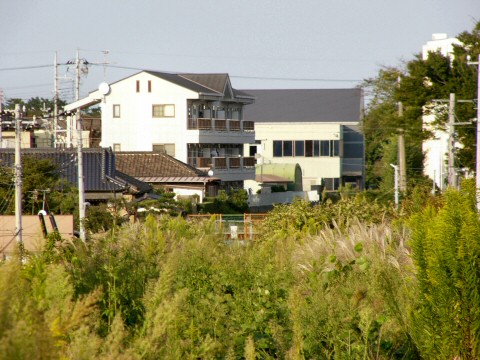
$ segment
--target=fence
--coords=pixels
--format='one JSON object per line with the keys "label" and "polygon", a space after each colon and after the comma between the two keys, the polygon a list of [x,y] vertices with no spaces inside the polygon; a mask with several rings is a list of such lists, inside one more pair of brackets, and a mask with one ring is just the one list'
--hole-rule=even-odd
{"label": "fence", "polygon": [[187,219],[192,221],[201,220],[214,219],[217,225],[217,230],[221,231],[227,240],[255,240],[258,236],[258,227],[268,214],[262,214],[256,213],[254,214],[246,213],[244,214],[192,214],[187,216]]}

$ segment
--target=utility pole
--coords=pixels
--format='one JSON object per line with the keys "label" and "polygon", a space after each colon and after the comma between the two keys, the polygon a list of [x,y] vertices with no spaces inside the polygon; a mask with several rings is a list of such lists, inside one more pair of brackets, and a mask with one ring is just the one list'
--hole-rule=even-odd
{"label": "utility pole", "polygon": [[54,99],[53,120],[53,147],[55,148],[57,147],[57,143],[58,137],[57,139],[58,117],[58,71],[57,52],[55,52],[54,61]]}
{"label": "utility pole", "polygon": [[[84,178],[83,169],[83,153],[82,148],[83,144],[82,135],[82,120],[80,114],[81,109],[76,109],[75,115],[77,131],[77,165],[78,181],[79,203],[79,217],[80,239],[84,242],[86,241],[85,220],[86,216],[85,205]],[[75,63],[76,65],[76,101],[80,100],[80,65],[79,52],[77,48],[76,59]]]}
{"label": "utility pole", "polygon": [[2,141],[3,143],[2,136],[2,121],[3,103],[3,89],[0,89],[0,148],[2,148]]}
{"label": "utility pole", "polygon": [[454,136],[455,114],[455,94],[450,92],[449,105],[449,113],[448,111],[449,116],[448,129],[449,133],[448,144],[448,182],[451,187],[457,188],[457,178],[455,166],[455,140]]}
{"label": "utility pole", "polygon": [[477,211],[480,211],[480,192],[479,194],[480,188],[480,53],[476,62],[472,62],[468,61],[467,64],[472,65],[477,65],[477,110],[476,141],[477,145],[476,150],[476,195]]}
{"label": "utility pole", "polygon": [[398,211],[399,203],[399,167],[396,165],[390,164],[394,169],[394,188],[395,194],[394,192],[395,207]]}
{"label": "utility pole", "polygon": [[[20,109],[21,105],[16,103],[15,108],[15,120],[16,124],[15,129],[16,134],[15,149],[15,211],[16,225],[15,234],[18,247],[21,249],[23,244],[22,233],[22,175],[21,152],[21,141],[22,127],[21,122],[22,114]],[[22,257],[22,253],[20,253],[20,257]]]}
{"label": "utility pole", "polygon": [[[399,175],[400,189],[404,194],[407,190],[406,171],[406,165],[405,144],[404,129],[403,127],[399,129],[398,140],[398,157]],[[398,113],[399,119],[403,120],[403,106],[402,102],[398,102]],[[398,86],[400,86],[400,77],[398,77]]]}

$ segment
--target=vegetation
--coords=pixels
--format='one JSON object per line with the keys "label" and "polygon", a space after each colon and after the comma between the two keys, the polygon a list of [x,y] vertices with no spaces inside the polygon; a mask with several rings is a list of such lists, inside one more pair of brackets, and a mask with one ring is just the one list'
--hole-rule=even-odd
{"label": "vegetation", "polygon": [[404,202],[400,211],[394,212],[391,205],[372,202],[366,196],[344,197],[336,203],[328,201],[314,206],[303,201],[276,207],[264,222],[259,239],[252,242],[226,242],[215,221],[191,222],[181,217],[149,214],[145,221],[113,227],[110,231],[95,236],[85,244],[77,240],[50,239],[41,254],[32,255],[22,264],[12,259],[0,264],[0,358],[136,359],[242,359],[301,359],[366,358],[370,359],[479,358],[478,303],[480,285],[478,269],[480,222],[476,214],[474,184],[466,182],[461,191],[450,191],[443,197],[434,197],[427,192],[417,193],[415,198]]}
{"label": "vegetation", "polygon": [[[27,156],[22,156],[22,207],[27,214],[36,214],[44,208],[49,212],[57,214],[73,214],[77,206],[78,202],[75,190],[69,183],[60,178],[60,173],[56,166],[51,160],[45,159],[39,159]],[[0,167],[0,199],[0,214],[14,214],[14,169],[4,165]]]}
{"label": "vegetation", "polygon": [[[397,162],[396,138],[402,132],[405,136],[407,171],[407,178],[414,182],[422,178],[423,163],[422,142],[433,135],[422,128],[422,115],[430,109],[429,105],[435,99],[448,99],[450,93],[455,93],[458,100],[475,100],[477,91],[477,67],[468,64],[468,56],[476,60],[480,52],[480,22],[478,22],[471,32],[464,32],[457,37],[463,44],[454,46],[454,56],[453,61],[439,53],[431,53],[425,61],[420,55],[398,67],[386,67],[380,70],[377,77],[365,80],[362,86],[370,100],[367,105],[363,128],[366,143],[367,185],[376,188],[391,189],[393,182],[392,168],[388,164]],[[475,170],[475,126],[456,126],[457,136],[463,147],[458,149],[456,168]],[[475,108],[473,103],[457,102],[455,111],[458,122],[468,122],[475,117]],[[437,117],[436,128],[444,128],[449,117],[445,115]],[[399,116],[398,103],[403,105],[403,115]]]}

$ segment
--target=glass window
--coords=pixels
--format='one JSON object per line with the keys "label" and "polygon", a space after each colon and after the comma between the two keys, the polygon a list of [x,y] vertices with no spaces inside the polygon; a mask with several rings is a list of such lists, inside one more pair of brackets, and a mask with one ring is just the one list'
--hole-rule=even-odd
{"label": "glass window", "polygon": [[287,141],[283,141],[283,156],[285,157],[289,156],[293,156],[293,141],[291,141],[285,140]]}
{"label": "glass window", "polygon": [[120,118],[120,105],[118,104],[114,104],[113,107],[113,117],[116,118]]}
{"label": "glass window", "polygon": [[151,80],[148,80],[148,92],[150,93],[152,89],[152,87]]}
{"label": "glass window", "polygon": [[113,151],[116,152],[120,152],[121,150],[121,144],[117,143],[113,144]]}
{"label": "glass window", "polygon": [[320,142],[319,140],[315,140],[313,141],[314,151],[313,150],[314,157],[316,157],[320,156]]}
{"label": "glass window", "polygon": [[175,156],[175,144],[153,144],[152,146],[152,150],[153,152],[157,152],[169,155],[173,157]]}
{"label": "glass window", "polygon": [[305,140],[305,156],[308,157],[312,157],[313,155],[313,141],[311,140]]}
{"label": "glass window", "polygon": [[282,141],[278,141],[274,140],[273,143],[273,156],[276,157],[282,157]]}
{"label": "glass window", "polygon": [[331,152],[330,156],[339,156],[340,152],[339,151],[339,140],[331,140]]}
{"label": "glass window", "polygon": [[302,139],[301,141],[295,141],[295,156],[305,156],[305,143]]}
{"label": "glass window", "polygon": [[321,140],[320,143],[320,156],[330,156],[330,141],[328,140]]}
{"label": "glass window", "polygon": [[136,82],[136,91],[137,93],[140,92],[140,82],[138,79]]}
{"label": "glass window", "polygon": [[157,118],[170,117],[174,117],[175,115],[175,105],[173,104],[160,104],[158,105],[152,105],[152,117]]}

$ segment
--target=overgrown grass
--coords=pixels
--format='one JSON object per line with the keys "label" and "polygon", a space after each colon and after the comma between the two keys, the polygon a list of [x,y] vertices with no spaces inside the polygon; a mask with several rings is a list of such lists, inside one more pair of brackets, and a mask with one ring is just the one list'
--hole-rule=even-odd
{"label": "overgrown grass", "polygon": [[[447,309],[435,314],[429,296],[451,293],[425,276],[440,263],[424,258],[427,250],[435,254],[431,234],[453,239],[443,224],[458,212],[453,204],[461,204],[465,226],[456,227],[462,241],[462,265],[479,256],[472,229],[478,229],[478,218],[468,215],[471,194],[453,195],[424,211],[422,207],[410,205],[415,216],[413,222],[389,208],[357,198],[314,206],[302,202],[276,208],[266,220],[260,241],[226,243],[213,220],[190,222],[182,218],[150,216],[142,223],[124,225],[94,238],[88,243],[51,240],[43,255],[30,258],[26,264],[11,260],[0,264],[0,358],[13,359],[261,359],[410,359],[439,357],[428,343],[449,345],[429,337],[436,326],[457,335],[456,340],[467,338],[471,353],[451,352],[451,357],[475,354],[474,340],[477,336],[471,310],[457,313],[471,323],[469,327],[460,327],[455,316],[449,318]],[[457,288],[461,280],[475,300],[479,289],[471,268],[457,274]],[[433,323],[432,318],[444,316],[441,322]]]}

